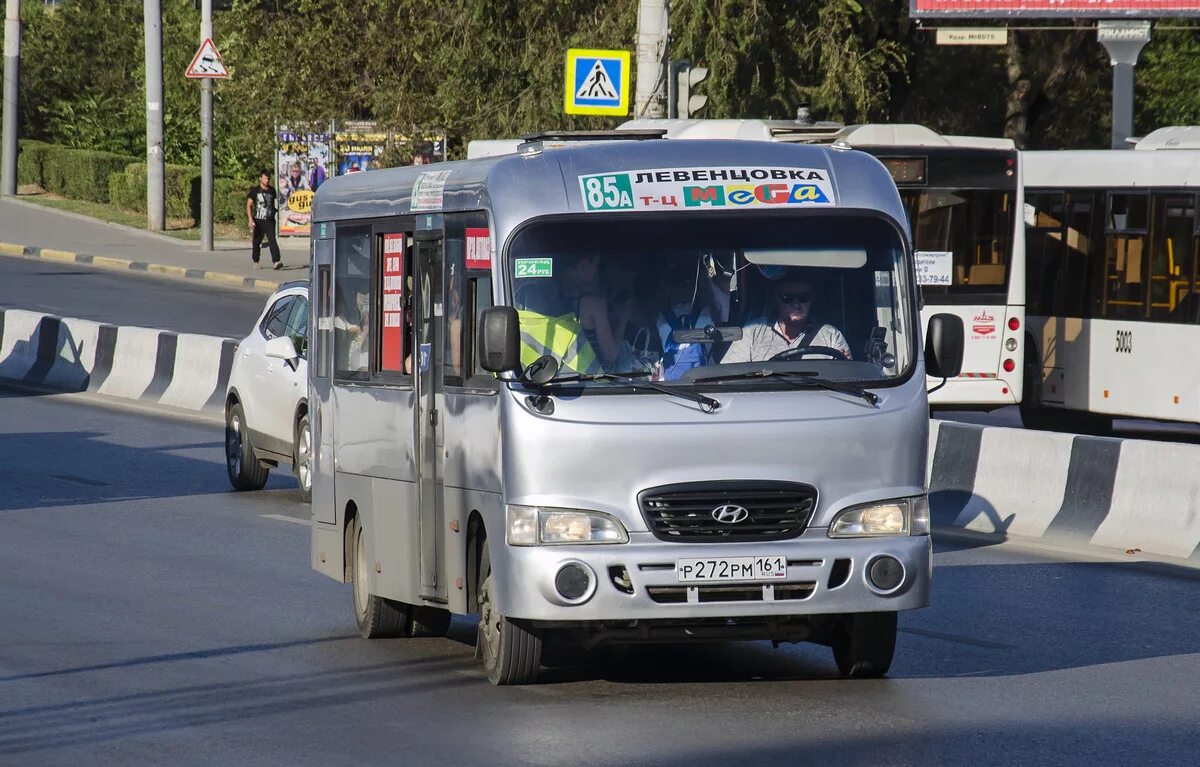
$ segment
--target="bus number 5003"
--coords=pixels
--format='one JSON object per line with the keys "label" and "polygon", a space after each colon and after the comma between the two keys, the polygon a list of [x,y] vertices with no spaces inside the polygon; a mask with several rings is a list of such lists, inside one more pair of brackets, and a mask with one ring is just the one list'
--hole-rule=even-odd
{"label": "bus number 5003", "polygon": [[1132,353],[1132,331],[1126,330],[1118,330],[1116,333],[1116,346],[1115,351],[1118,353]]}

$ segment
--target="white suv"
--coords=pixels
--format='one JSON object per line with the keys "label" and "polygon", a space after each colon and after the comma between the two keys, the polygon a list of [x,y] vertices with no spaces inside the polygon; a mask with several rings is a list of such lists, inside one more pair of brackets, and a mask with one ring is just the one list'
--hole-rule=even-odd
{"label": "white suv", "polygon": [[305,499],[311,496],[311,442],[307,403],[307,340],[309,289],[307,280],[286,282],[271,296],[251,333],[240,342],[234,356],[225,403],[225,448],[228,476],[235,490],[259,490],[265,485],[271,467],[278,467],[281,462],[291,464]]}

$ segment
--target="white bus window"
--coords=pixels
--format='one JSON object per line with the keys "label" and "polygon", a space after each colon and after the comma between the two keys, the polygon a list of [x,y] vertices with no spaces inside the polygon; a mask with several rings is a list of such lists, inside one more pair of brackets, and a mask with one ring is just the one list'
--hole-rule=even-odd
{"label": "white bus window", "polygon": [[1178,308],[1188,300],[1193,288],[1193,246],[1195,219],[1195,205],[1193,196],[1177,196],[1155,195],[1153,199],[1153,248],[1150,263],[1150,319],[1158,321],[1178,321],[1175,317]]}
{"label": "white bus window", "polygon": [[335,375],[340,378],[367,379],[370,370],[371,298],[371,236],[369,231],[339,231],[337,235],[334,310],[334,337]]}

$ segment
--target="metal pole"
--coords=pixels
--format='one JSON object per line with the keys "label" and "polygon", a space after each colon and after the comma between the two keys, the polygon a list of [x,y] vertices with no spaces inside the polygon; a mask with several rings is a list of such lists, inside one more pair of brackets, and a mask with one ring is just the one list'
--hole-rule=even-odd
{"label": "metal pole", "polygon": [[665,116],[664,99],[666,92],[666,78],[664,68],[666,63],[669,26],[667,0],[640,0],[638,23],[635,117],[661,118]]}
{"label": "metal pole", "polygon": [[2,163],[0,163],[0,195],[15,196],[17,189],[18,136],[19,126],[19,73],[21,30],[19,15],[19,0],[7,0],[6,5],[4,44],[3,125]]}
{"label": "metal pole", "polygon": [[163,104],[161,10],[161,0],[144,0],[145,67],[146,71],[146,130],[147,152],[147,222],[149,230],[160,231],[165,228],[163,132]]}
{"label": "metal pole", "polygon": [[1134,84],[1134,64],[1120,62],[1113,64],[1112,119],[1111,149],[1125,149],[1130,148],[1125,139],[1134,135],[1133,116]]}
{"label": "metal pole", "polygon": [[[201,130],[200,134],[201,148],[201,181],[200,232],[201,250],[207,252],[213,251],[213,108],[213,78],[202,78],[201,83]],[[212,37],[212,0],[202,0],[201,43]]]}

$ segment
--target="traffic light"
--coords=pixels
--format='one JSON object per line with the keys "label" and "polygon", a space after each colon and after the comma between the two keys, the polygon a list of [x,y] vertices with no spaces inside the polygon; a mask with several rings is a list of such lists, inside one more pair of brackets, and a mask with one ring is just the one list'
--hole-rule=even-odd
{"label": "traffic light", "polygon": [[694,88],[708,77],[709,71],[706,67],[693,67],[688,59],[671,62],[673,71],[675,88],[675,96],[673,106],[678,118],[689,118],[697,115],[706,106],[708,99],[707,95],[693,93]]}

